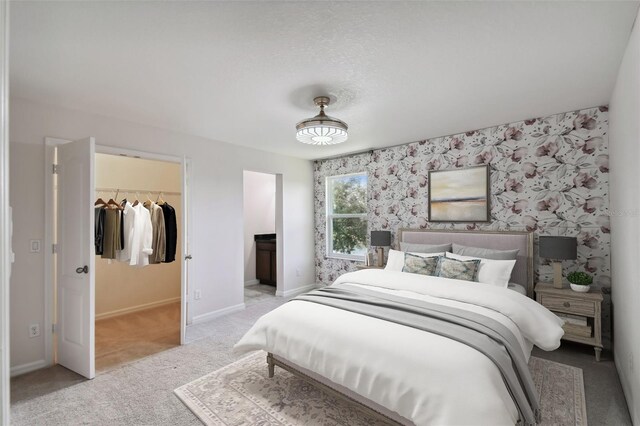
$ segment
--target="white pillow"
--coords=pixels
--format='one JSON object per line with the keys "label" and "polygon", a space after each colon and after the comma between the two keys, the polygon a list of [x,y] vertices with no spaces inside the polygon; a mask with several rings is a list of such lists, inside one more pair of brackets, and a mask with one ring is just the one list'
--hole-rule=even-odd
{"label": "white pillow", "polygon": [[459,255],[447,252],[445,256],[453,259],[462,260],[480,259],[479,270],[477,276],[477,281],[483,283],[489,284],[505,288],[507,288],[516,260],[495,260],[473,257]]}
{"label": "white pillow", "polygon": [[[390,249],[388,255],[387,263],[384,270],[402,272],[404,265],[405,252],[396,250]],[[422,257],[432,257],[443,256],[445,252],[433,253],[415,253],[411,252],[410,254],[416,255]]]}

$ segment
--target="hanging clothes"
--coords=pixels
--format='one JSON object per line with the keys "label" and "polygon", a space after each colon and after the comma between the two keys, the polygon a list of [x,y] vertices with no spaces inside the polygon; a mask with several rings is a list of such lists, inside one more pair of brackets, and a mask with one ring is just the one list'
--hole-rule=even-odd
{"label": "hanging clothes", "polygon": [[117,250],[118,251],[122,251],[125,247],[124,226],[123,228],[124,215],[124,211],[125,210],[121,209],[119,211],[118,209],[118,213],[119,219],[118,217],[119,229],[119,235],[120,245]]}
{"label": "hanging clothes", "polygon": [[103,206],[95,208],[94,236],[95,254],[98,255],[102,255],[104,246],[104,228],[105,210]]}
{"label": "hanging clothes", "polygon": [[149,264],[149,255],[153,254],[152,241],[153,243],[153,233],[150,212],[141,204],[131,207],[135,210],[134,217],[134,224],[132,233],[129,239],[131,241],[130,248],[130,257],[129,264],[133,266],[145,266]]}
{"label": "hanging clothes", "polygon": [[101,257],[107,259],[116,259],[117,251],[121,249],[122,245],[121,240],[121,213],[119,209],[104,208],[105,213],[104,228],[103,251]]}
{"label": "hanging clothes", "polygon": [[160,263],[165,260],[166,239],[165,234],[165,224],[163,212],[163,209],[154,202],[149,202],[146,207],[149,211],[151,220],[153,233],[152,242],[153,254],[149,256],[149,263],[154,264]]}
{"label": "hanging clothes", "polygon": [[131,203],[125,200],[122,213],[122,227],[121,225],[122,233],[123,245],[122,249],[118,252],[117,257],[118,260],[124,262],[129,262],[131,258],[131,249],[133,242],[136,210],[133,207]]}
{"label": "hanging clothes", "polygon": [[169,263],[175,261],[175,257],[177,244],[177,225],[175,209],[166,202],[159,206],[162,208],[165,225],[166,246],[165,247],[165,263]]}

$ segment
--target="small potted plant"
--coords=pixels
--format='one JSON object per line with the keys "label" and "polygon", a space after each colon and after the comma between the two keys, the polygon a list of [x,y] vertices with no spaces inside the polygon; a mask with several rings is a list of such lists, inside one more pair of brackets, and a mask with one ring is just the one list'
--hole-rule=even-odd
{"label": "small potted plant", "polygon": [[584,272],[575,271],[567,274],[567,280],[569,281],[571,289],[575,291],[584,293],[588,292],[593,281],[592,276]]}

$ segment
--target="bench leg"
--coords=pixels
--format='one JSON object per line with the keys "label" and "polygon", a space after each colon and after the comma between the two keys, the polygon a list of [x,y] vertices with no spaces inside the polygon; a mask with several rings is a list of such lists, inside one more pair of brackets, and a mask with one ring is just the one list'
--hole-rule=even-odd
{"label": "bench leg", "polygon": [[273,357],[274,356],[270,353],[268,353],[267,355],[268,373],[268,377],[270,378],[274,378],[275,364]]}
{"label": "bench leg", "polygon": [[594,347],[596,359],[597,362],[599,362],[601,357],[602,348],[598,347]]}

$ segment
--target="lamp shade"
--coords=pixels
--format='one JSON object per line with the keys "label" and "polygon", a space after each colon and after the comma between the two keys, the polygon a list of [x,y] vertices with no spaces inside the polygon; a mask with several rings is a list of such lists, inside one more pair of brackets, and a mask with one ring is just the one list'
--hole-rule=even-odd
{"label": "lamp shade", "polygon": [[371,231],[371,246],[391,246],[391,235],[390,231]]}
{"label": "lamp shade", "polygon": [[547,236],[539,236],[539,257],[557,260],[575,260],[577,257],[577,241],[575,237]]}

